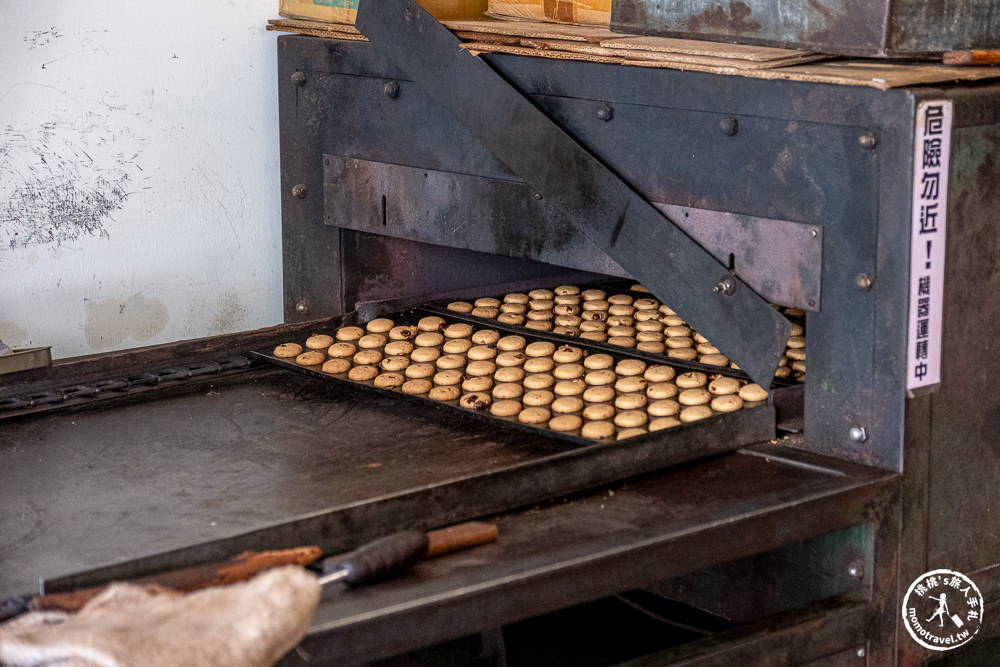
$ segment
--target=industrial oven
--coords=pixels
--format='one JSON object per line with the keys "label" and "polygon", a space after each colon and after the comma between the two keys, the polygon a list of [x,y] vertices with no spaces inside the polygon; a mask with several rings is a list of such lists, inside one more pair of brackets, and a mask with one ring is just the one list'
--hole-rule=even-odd
{"label": "industrial oven", "polygon": [[[993,295],[1000,289],[1000,85],[990,82],[887,90],[510,56],[458,54],[451,32],[399,3],[382,3],[359,25],[372,42],[283,35],[278,41],[285,324],[271,329],[86,358],[9,376],[0,391],[0,487],[3,493],[0,595],[63,590],[221,559],[239,551],[313,544],[335,554],[392,531],[489,517],[501,529],[498,542],[430,562],[379,585],[325,593],[306,638],[282,663],[351,664],[403,656],[433,664],[455,658],[474,637],[476,664],[517,664],[512,627],[617,595],[650,611],[668,603],[713,619],[689,634],[667,624],[643,639],[570,637],[593,652],[583,658],[553,632],[535,650],[582,664],[632,660],[637,664],[913,664],[942,655],[910,640],[900,609],[911,582],[938,568],[959,571],[976,583],[986,604],[974,639],[950,656],[983,657],[997,637],[1000,404],[995,388]],[[580,352],[768,387],[769,398],[738,410],[618,440],[530,426],[454,400],[432,400],[274,358],[275,347],[379,320],[413,326],[427,318]],[[671,307],[733,363],[673,356],[454,309],[455,304],[570,285]],[[809,367],[773,378],[793,325],[805,332]],[[922,164],[922,146],[937,147],[938,166]],[[631,643],[605,655],[595,647]]]}

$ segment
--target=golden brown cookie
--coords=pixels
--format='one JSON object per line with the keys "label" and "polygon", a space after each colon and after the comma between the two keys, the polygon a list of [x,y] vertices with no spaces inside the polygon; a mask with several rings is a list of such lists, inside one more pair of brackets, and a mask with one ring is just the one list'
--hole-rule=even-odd
{"label": "golden brown cookie", "polygon": [[502,417],[512,417],[516,415],[521,411],[522,407],[521,403],[516,400],[500,400],[493,403],[490,408],[490,412],[495,416]]}
{"label": "golden brown cookie", "polygon": [[525,407],[518,415],[518,421],[527,424],[544,424],[550,419],[551,415],[550,411],[543,407]]}
{"label": "golden brown cookie", "polygon": [[465,393],[460,400],[460,405],[465,408],[477,410],[484,410],[492,403],[492,399],[490,395],[484,392]]}
{"label": "golden brown cookie", "polygon": [[449,339],[466,338],[472,336],[473,328],[471,324],[461,322],[457,323],[447,324],[440,328],[445,338]]}
{"label": "golden brown cookie", "polygon": [[702,388],[694,388],[682,390],[677,397],[678,402],[682,405],[689,406],[704,405],[709,403],[713,396],[706,390]]}
{"label": "golden brown cookie", "polygon": [[375,349],[362,349],[353,356],[353,363],[357,365],[372,365],[377,364],[382,360],[383,356],[379,350]]}
{"label": "golden brown cookie", "polygon": [[555,384],[555,380],[552,375],[545,373],[537,373],[535,374],[527,375],[522,382],[527,389],[547,389],[551,387]]}
{"label": "golden brown cookie", "polygon": [[518,383],[497,383],[492,390],[492,396],[497,399],[512,399],[519,398],[524,392],[523,386]]}
{"label": "golden brown cookie", "polygon": [[400,387],[405,381],[405,377],[399,373],[393,372],[380,373],[373,381],[374,386],[385,389]]}
{"label": "golden brown cookie", "polygon": [[589,355],[583,361],[583,366],[589,370],[602,370],[611,368],[614,364],[614,360],[612,356],[607,354],[600,353]]}
{"label": "golden brown cookie", "polygon": [[365,333],[363,328],[356,326],[348,326],[338,329],[335,333],[335,338],[339,341],[351,342],[360,339]]}
{"label": "golden brown cookie", "polygon": [[417,363],[429,363],[435,361],[442,353],[435,347],[417,347],[410,353],[411,360]]}
{"label": "golden brown cookie", "polygon": [[[387,343],[383,349],[385,356],[395,356],[408,355],[413,351],[414,347],[411,342],[402,340],[392,340]],[[348,345],[350,344],[343,343],[343,345]]]}
{"label": "golden brown cookie", "polygon": [[396,324],[391,319],[385,318],[376,318],[367,323],[366,328],[367,333],[385,334],[391,330]]}
{"label": "golden brown cookie", "polygon": [[677,376],[674,383],[681,389],[688,389],[702,387],[706,385],[708,380],[706,375],[704,373],[696,372],[687,372]]}
{"label": "golden brown cookie", "polygon": [[513,366],[515,367],[502,367],[497,369],[494,375],[495,381],[504,383],[511,382],[522,382],[525,376],[524,370],[520,367]]}
{"label": "golden brown cookie", "polygon": [[627,428],[619,431],[616,438],[618,440],[622,440],[646,434],[647,430],[644,428],[638,427],[633,428]]}
{"label": "golden brown cookie", "polygon": [[553,290],[554,295],[559,296],[575,295],[579,295],[581,290],[578,286],[574,285],[559,285],[561,286],[556,286]]}
{"label": "golden brown cookie", "polygon": [[718,396],[738,393],[741,385],[740,381],[734,378],[726,377],[717,377],[710,382],[708,386],[708,391],[713,395]]}
{"label": "golden brown cookie", "polygon": [[410,365],[411,361],[409,357],[404,355],[399,355],[397,356],[389,356],[382,359],[380,366],[383,371],[392,372],[402,371]]}
{"label": "golden brown cookie", "polygon": [[470,377],[462,376],[467,378],[463,380],[461,387],[463,392],[472,393],[476,393],[489,391],[493,385],[493,378],[486,376],[482,376]]}
{"label": "golden brown cookie", "polygon": [[648,400],[647,396],[642,393],[625,393],[617,396],[614,402],[615,407],[621,410],[638,410],[646,407]]}
{"label": "golden brown cookie", "polygon": [[557,379],[572,379],[582,377],[585,372],[584,366],[576,363],[569,363],[565,364],[560,364],[555,366],[551,374]]}
{"label": "golden brown cookie", "polygon": [[432,377],[437,371],[434,365],[430,363],[415,363],[406,367],[404,373],[407,378],[412,379],[423,379]]}
{"label": "golden brown cookie", "polygon": [[421,378],[417,379],[410,379],[404,382],[400,387],[400,389],[403,393],[413,395],[420,395],[428,393],[433,387],[433,386],[430,380]]}
{"label": "golden brown cookie", "polygon": [[444,335],[437,331],[426,331],[417,335],[413,340],[414,344],[418,347],[436,347],[441,345],[444,341]]}
{"label": "golden brown cookie", "polygon": [[466,354],[472,346],[472,342],[467,339],[461,338],[459,339],[450,339],[444,342],[441,349],[446,354]]}
{"label": "golden brown cookie", "polygon": [[574,363],[579,362],[584,358],[585,354],[581,348],[569,345],[561,345],[553,352],[552,356],[554,361],[559,364],[566,363]]}
{"label": "golden brown cookie", "polygon": [[605,291],[598,289],[588,289],[581,292],[580,296],[583,301],[600,300],[604,300],[607,296]]}
{"label": "golden brown cookie", "polygon": [[679,392],[677,386],[671,382],[659,382],[649,384],[646,389],[646,393],[649,398],[655,400],[674,398]]}
{"label": "golden brown cookie", "polygon": [[554,292],[548,289],[540,288],[532,290],[528,293],[529,300],[550,299],[554,298]]}
{"label": "golden brown cookie", "polygon": [[667,416],[665,417],[659,417],[650,421],[648,427],[649,433],[674,427],[682,424],[682,422],[677,418],[673,416]]}
{"label": "golden brown cookie", "polygon": [[526,340],[521,336],[513,335],[509,335],[501,338],[496,341],[497,349],[503,352],[523,350],[526,345]]}
{"label": "golden brown cookie", "polygon": [[362,336],[357,342],[358,347],[364,349],[376,349],[381,348],[386,344],[387,340],[386,336],[380,333],[372,333]]}
{"label": "golden brown cookie", "polygon": [[459,385],[463,380],[463,374],[457,370],[445,370],[437,372],[433,377],[432,380],[435,385],[442,386],[446,386]]}
{"label": "golden brown cookie", "polygon": [[586,384],[593,386],[611,385],[617,381],[617,376],[613,370],[607,369],[589,371],[585,376],[585,380]]}
{"label": "golden brown cookie", "polygon": [[614,423],[621,428],[631,428],[644,426],[648,420],[648,416],[645,411],[635,410],[619,411],[614,418]]}
{"label": "golden brown cookie", "polygon": [[584,406],[583,400],[575,396],[563,396],[554,400],[551,405],[551,410],[555,413],[561,414],[578,412],[582,410]]}
{"label": "golden brown cookie", "polygon": [[586,331],[580,333],[579,337],[583,339],[588,340],[600,342],[605,342],[607,339],[607,335],[602,331]]}
{"label": "golden brown cookie", "polygon": [[334,358],[325,362],[321,368],[322,372],[330,374],[340,374],[348,372],[351,367],[351,363],[349,360],[341,358]]}
{"label": "golden brown cookie", "polygon": [[624,359],[617,364],[614,371],[620,376],[637,376],[642,375],[646,370],[647,366],[644,361],[636,359]]}
{"label": "golden brown cookie", "polygon": [[536,389],[527,392],[522,396],[521,400],[524,405],[535,407],[548,405],[554,401],[554,394],[550,391],[543,389]]}
{"label": "golden brown cookie", "polygon": [[687,423],[707,418],[712,416],[712,412],[708,405],[697,405],[684,408],[681,412],[679,416],[680,421]]}
{"label": "golden brown cookie", "polygon": [[628,393],[645,392],[649,383],[644,378],[637,376],[627,376],[619,379],[615,384],[615,391],[622,393]]}
{"label": "golden brown cookie", "polygon": [[492,376],[496,369],[496,364],[488,360],[469,361],[464,372],[469,376]]}
{"label": "golden brown cookie", "polygon": [[524,324],[525,328],[538,331],[550,331],[554,328],[550,321],[529,321]]}
{"label": "golden brown cookie", "polygon": [[583,410],[582,414],[585,420],[609,420],[613,418],[616,413],[615,407],[608,403],[588,404]]}
{"label": "golden brown cookie", "polygon": [[667,356],[671,358],[688,361],[694,361],[697,357],[697,353],[692,347],[681,347],[683,348],[672,349],[668,349]]}
{"label": "golden brown cookie", "polygon": [[585,438],[598,440],[612,437],[615,432],[615,427],[610,421],[590,421],[582,426],[581,432],[581,436]]}
{"label": "golden brown cookie", "polygon": [[741,399],[748,402],[758,402],[766,400],[768,397],[768,392],[757,384],[750,383],[742,386],[738,393]]}
{"label": "golden brown cookie", "polygon": [[499,353],[495,360],[496,366],[519,366],[523,365],[527,357],[522,351],[510,351]]}
{"label": "golden brown cookie", "polygon": [[436,367],[442,370],[459,369],[464,367],[466,363],[466,359],[464,355],[449,354],[436,358],[435,363]]}
{"label": "golden brown cookie", "polygon": [[548,428],[554,431],[561,432],[569,432],[579,430],[583,423],[579,416],[571,414],[562,414],[552,418],[548,423]]}
{"label": "golden brown cookie", "polygon": [[463,301],[450,302],[446,307],[449,310],[462,313],[468,313],[472,311],[474,307],[471,303]]}
{"label": "golden brown cookie", "polygon": [[721,354],[711,354],[707,355],[701,355],[699,358],[699,362],[706,365],[725,367],[729,364],[729,359],[725,356]]}
{"label": "golden brown cookie", "polygon": [[418,327],[411,325],[400,325],[389,330],[388,335],[388,339],[395,341],[408,341],[415,337],[419,332]]}
{"label": "golden brown cookie", "polygon": [[443,401],[450,401],[458,399],[461,394],[461,392],[458,387],[450,385],[443,385],[441,386],[435,386],[430,389],[428,393],[428,398],[432,400]]}
{"label": "golden brown cookie", "polygon": [[664,354],[666,350],[665,345],[661,342],[637,342],[636,349],[643,352],[657,354]]}
{"label": "golden brown cookie", "polygon": [[721,413],[736,411],[743,407],[743,401],[737,395],[729,394],[715,397],[711,402],[710,406],[713,411]]}
{"label": "golden brown cookie", "polygon": [[496,319],[500,313],[499,308],[488,306],[477,306],[471,311],[471,315],[485,319]]}
{"label": "golden brown cookie", "polygon": [[557,347],[553,343],[546,341],[537,341],[529,344],[524,348],[524,353],[529,357],[547,357],[552,355]]}
{"label": "golden brown cookie", "polygon": [[313,334],[306,340],[305,345],[306,348],[316,350],[323,350],[328,348],[335,342],[332,336],[321,334]]}
{"label": "golden brown cookie", "polygon": [[303,348],[301,345],[294,343],[284,343],[277,346],[273,351],[274,356],[281,358],[294,358],[303,353]]}
{"label": "golden brown cookie", "polygon": [[527,294],[519,293],[509,293],[503,298],[504,303],[515,304],[527,304],[529,300],[529,296]]}
{"label": "golden brown cookie", "polygon": [[599,403],[612,401],[615,397],[615,391],[610,385],[601,385],[599,386],[590,386],[583,393],[582,398],[589,403]]}
{"label": "golden brown cookie", "polygon": [[349,379],[356,381],[368,381],[374,379],[379,373],[378,367],[373,366],[356,366],[351,368],[348,374]]}
{"label": "golden brown cookie", "polygon": [[523,367],[526,372],[535,373],[546,373],[552,371],[555,365],[554,361],[549,357],[535,357],[526,359]]}
{"label": "golden brown cookie", "polygon": [[647,367],[643,375],[645,379],[653,383],[666,382],[673,380],[676,375],[675,371],[671,366],[657,365]]}
{"label": "golden brown cookie", "polygon": [[561,396],[573,396],[582,394],[587,387],[582,377],[573,379],[557,381],[553,388],[554,393]]}
{"label": "golden brown cookie", "polygon": [[661,417],[674,416],[680,413],[681,407],[677,401],[670,399],[665,399],[652,402],[646,408],[649,415],[656,417]]}
{"label": "golden brown cookie", "polygon": [[471,342],[475,345],[494,345],[501,337],[500,333],[491,329],[482,329],[473,333],[471,337]]}
{"label": "golden brown cookie", "polygon": [[423,332],[431,332],[438,331],[446,322],[443,318],[436,316],[428,316],[422,318],[418,321],[417,328]]}

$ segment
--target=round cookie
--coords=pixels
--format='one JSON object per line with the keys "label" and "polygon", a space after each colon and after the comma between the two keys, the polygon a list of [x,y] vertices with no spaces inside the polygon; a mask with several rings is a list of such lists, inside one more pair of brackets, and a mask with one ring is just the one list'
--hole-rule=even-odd
{"label": "round cookie", "polygon": [[502,313],[497,318],[498,322],[511,325],[520,325],[524,322],[524,318],[522,315],[513,313]]}
{"label": "round cookie", "polygon": [[612,419],[616,413],[615,409],[612,405],[605,403],[588,405],[584,409],[582,413],[585,420],[595,420],[600,421]]}
{"label": "round cookie", "polygon": [[589,289],[582,291],[580,295],[582,300],[586,301],[599,300],[604,300],[607,295],[605,291],[598,289]]}
{"label": "round cookie", "polygon": [[471,336],[473,331],[473,328],[471,324],[461,322],[444,325],[441,330],[445,337],[449,339],[464,338]]}
{"label": "round cookie", "polygon": [[637,427],[635,428],[627,428],[619,431],[616,440],[622,440],[637,436],[646,434],[647,430],[644,428]]}
{"label": "round cookie", "polygon": [[581,378],[574,378],[576,379],[562,380],[557,382],[553,388],[554,393],[561,396],[573,396],[582,394],[587,385]]}
{"label": "round cookie", "polygon": [[322,372],[330,374],[340,374],[348,372],[351,367],[351,362],[346,359],[340,358],[333,359],[330,359],[324,363],[321,369]]}
{"label": "round cookie", "polygon": [[309,350],[298,355],[295,359],[296,363],[301,366],[314,366],[322,364],[326,360],[326,356],[323,352],[316,350]]}
{"label": "round cookie", "polygon": [[796,349],[805,348],[806,344],[806,338],[801,335],[793,335],[788,339],[786,347]]}
{"label": "round cookie", "polygon": [[452,303],[447,304],[446,308],[452,311],[464,313],[469,313],[474,309],[473,304],[466,302],[462,301],[450,302]]}
{"label": "round cookie", "polygon": [[583,400],[575,396],[563,396],[554,400],[551,405],[551,409],[554,413],[558,413],[562,414],[578,412],[582,410],[584,406]]}
{"label": "round cookie", "polygon": [[396,324],[391,319],[385,318],[377,318],[368,322],[365,328],[370,333],[384,334],[390,331]]}
{"label": "round cookie", "polygon": [[592,310],[581,313],[581,328],[584,321],[598,322],[602,322],[606,321],[608,315],[605,311],[597,310]]}
{"label": "round cookie", "polygon": [[583,363],[585,368],[589,370],[602,370],[611,368],[614,364],[614,360],[612,356],[607,354],[593,354],[586,357]]}
{"label": "round cookie", "polygon": [[526,359],[526,357],[523,352],[517,351],[511,352],[502,352],[496,357],[495,362],[497,366],[522,366]]}
{"label": "round cookie", "polygon": [[699,388],[682,390],[676,399],[681,405],[688,406],[707,405],[711,400],[712,396],[707,390]]}
{"label": "round cookie", "polygon": [[608,343],[616,346],[630,348],[634,348],[636,344],[635,338],[628,336],[610,336],[607,340]]}
{"label": "round cookie", "polygon": [[387,341],[386,336],[380,333],[371,333],[363,336],[357,341],[358,347],[364,349],[375,349],[383,347]]}
{"label": "round cookie", "polygon": [[655,401],[647,406],[647,413],[654,417],[665,417],[678,415],[681,409],[680,405],[677,401],[669,399]]}
{"label": "round cookie", "polygon": [[643,293],[649,293],[649,289],[639,283],[631,285],[630,290],[633,291]]}
{"label": "round cookie", "polygon": [[553,291],[544,288],[540,288],[529,291],[528,296],[529,300],[545,300],[552,299],[555,295]]}
{"label": "round cookie", "polygon": [[758,402],[766,400],[768,397],[768,392],[757,384],[749,383],[740,388],[738,394],[741,399],[748,402]]}
{"label": "round cookie", "polygon": [[525,424],[541,424],[545,423],[550,419],[551,415],[549,410],[543,407],[526,407],[518,415],[518,421]]}
{"label": "round cookie", "polygon": [[455,354],[449,354],[436,358],[435,363],[436,367],[442,370],[446,370],[463,368],[466,363],[466,358],[463,356]]}
{"label": "round cookie", "polygon": [[554,295],[559,296],[575,295],[579,295],[581,290],[578,286],[574,285],[559,285],[561,286],[556,286],[553,290]]}
{"label": "round cookie", "polygon": [[526,345],[526,341],[522,336],[514,335],[509,335],[501,338],[496,341],[497,349],[503,352],[523,350]]}
{"label": "round cookie", "polygon": [[737,395],[730,394],[715,397],[711,402],[710,406],[713,411],[721,413],[730,412],[738,410],[743,407],[743,401]]}
{"label": "round cookie", "polygon": [[446,322],[443,318],[436,316],[427,316],[422,318],[418,322],[417,327],[419,331],[426,332],[438,331]]}
{"label": "round cookie", "polygon": [[578,378],[583,376],[585,372],[583,365],[574,363],[556,365],[551,374],[557,379],[561,379],[561,380]]}
{"label": "round cookie", "polygon": [[684,408],[681,412],[679,416],[680,421],[687,423],[707,418],[712,416],[712,412],[708,405],[697,405]]}
{"label": "round cookie", "polygon": [[530,299],[527,294],[519,293],[509,293],[503,299],[504,303],[519,304],[527,304]]}
{"label": "round cookie", "polygon": [[634,338],[635,330],[633,327],[613,324],[609,321],[606,332],[610,338],[626,337],[630,338]]}
{"label": "round cookie", "polygon": [[664,335],[668,337],[678,338],[679,337],[691,337],[691,330],[689,327],[680,325],[675,325],[673,326],[666,326],[664,329]]}
{"label": "round cookie", "polygon": [[582,320],[578,315],[559,315],[557,314],[554,319],[554,323],[558,326],[569,327],[575,328],[581,326]]}
{"label": "round cookie", "polygon": [[653,383],[666,382],[673,380],[676,375],[676,371],[671,366],[658,365],[646,367],[647,368],[643,375],[645,379]]}
{"label": "round cookie", "polygon": [[647,407],[648,399],[644,393],[626,393],[617,396],[614,403],[615,407],[621,410],[637,410]]}
{"label": "round cookie", "polygon": [[561,432],[570,432],[580,429],[583,423],[579,416],[570,414],[563,414],[552,418],[548,423],[548,428],[554,431]]}
{"label": "round cookie", "polygon": [[448,386],[459,385],[463,380],[463,374],[457,370],[444,370],[436,373],[432,379],[433,383],[438,386]]}
{"label": "round cookie", "polygon": [[463,392],[472,393],[476,393],[489,391],[493,385],[493,378],[484,376],[470,377],[462,376],[467,378],[463,380],[461,387]]}
{"label": "round cookie", "polygon": [[345,342],[336,342],[328,348],[327,353],[330,357],[339,358],[346,358],[353,357],[357,350],[357,348],[353,343]]}
{"label": "round cookie", "polygon": [[647,297],[636,299],[633,302],[634,307],[638,310],[655,310],[659,308],[661,304],[658,300]]}
{"label": "round cookie", "polygon": [[526,304],[504,303],[500,308],[500,314],[517,314],[522,315],[526,313],[528,309]]}
{"label": "round cookie", "polygon": [[443,401],[450,401],[458,399],[462,392],[457,387],[449,385],[450,386],[436,386],[431,388],[428,393],[427,397],[432,400]]}
{"label": "round cookie", "polygon": [[668,337],[664,339],[665,347],[672,350],[681,349],[690,349],[693,357],[697,355],[697,351],[693,348],[694,342],[690,337],[681,336],[679,337]]}
{"label": "round cookie", "polygon": [[411,379],[404,382],[400,387],[400,389],[403,393],[413,395],[420,395],[428,393],[433,387],[433,386],[430,380],[419,378],[421,379]]}
{"label": "round cookie", "polygon": [[718,396],[739,393],[741,382],[735,378],[725,377],[717,377],[710,382],[708,386],[708,391],[713,395]]}
{"label": "round cookie", "polygon": [[451,339],[444,342],[442,346],[442,351],[446,354],[466,354],[468,350],[472,348],[472,343],[469,339],[460,338],[458,339]]}
{"label": "round cookie", "polygon": [[615,427],[610,421],[591,421],[584,424],[581,430],[581,436],[590,439],[606,439],[612,437],[615,432]]}
{"label": "round cookie", "polygon": [[552,375],[545,373],[537,373],[535,374],[527,375],[523,381],[525,388],[530,390],[541,389],[547,389],[555,384],[555,380]]}
{"label": "round cookie", "polygon": [[492,401],[490,395],[484,392],[475,392],[464,394],[459,401],[461,406],[469,409],[482,410],[488,407]]}
{"label": "round cookie", "polygon": [[424,331],[416,336],[413,340],[414,344],[418,347],[433,347],[440,346],[444,341],[444,335],[437,331]]}
{"label": "round cookie", "polygon": [[524,324],[525,328],[537,331],[551,331],[553,328],[552,322],[548,321],[530,320]]}
{"label": "round cookie", "polygon": [[524,348],[524,353],[529,357],[550,357],[555,351],[556,347],[553,343],[546,341],[537,341],[529,344]]}
{"label": "round cookie", "polygon": [[375,349],[362,349],[354,355],[353,362],[358,365],[372,365],[377,364],[382,360],[383,356],[379,350]]}
{"label": "round cookie", "polygon": [[407,378],[414,379],[423,379],[431,377],[438,371],[433,364],[427,363],[415,363],[406,367],[404,373]]}
{"label": "round cookie", "polygon": [[492,390],[492,396],[498,400],[509,399],[514,399],[519,397],[523,394],[524,390],[522,385],[517,383],[497,383]]}
{"label": "round cookie", "polygon": [[675,397],[679,391],[676,385],[671,382],[660,382],[649,384],[646,389],[646,393],[649,398],[654,400],[669,399]]}
{"label": "round cookie", "polygon": [[303,348],[301,345],[294,343],[284,343],[277,346],[273,351],[274,356],[281,358],[293,358],[303,353]]}
{"label": "round cookie", "polygon": [[607,339],[607,335],[602,331],[588,331],[584,332],[581,332],[579,337],[583,339],[588,340],[599,342],[605,342]]}
{"label": "round cookie", "polygon": [[615,397],[615,392],[613,388],[607,385],[602,385],[598,386],[592,386],[587,388],[582,395],[583,399],[589,403],[602,403],[612,401]]}
{"label": "round cookie", "polygon": [[554,394],[550,391],[543,389],[536,389],[526,392],[521,399],[522,403],[526,406],[536,407],[549,405],[554,401]]}
{"label": "round cookie", "polygon": [[646,363],[637,359],[624,359],[617,364],[614,371],[621,376],[632,376],[643,375],[647,367]]}
{"label": "round cookie", "polygon": [[398,356],[389,356],[382,359],[380,366],[383,371],[392,372],[397,372],[403,370],[409,366],[411,362],[410,358],[407,356],[400,355]]}
{"label": "round cookie", "polygon": [[555,316],[559,316],[570,315],[575,316],[579,314],[581,310],[579,306],[575,304],[565,303],[556,303],[553,307],[552,311]]}
{"label": "round cookie", "polygon": [[794,349],[790,348],[786,352],[786,356],[793,361],[804,361],[806,358],[806,352],[805,348],[798,348]]}
{"label": "round cookie", "polygon": [[644,426],[648,420],[648,416],[645,411],[635,410],[629,410],[616,413],[614,419],[614,423],[621,428],[631,428]]}
{"label": "round cookie", "polygon": [[582,332],[606,332],[608,326],[603,320],[591,320],[581,320],[579,327]]}
{"label": "round cookie", "polygon": [[667,355],[668,357],[687,361],[694,361],[697,357],[697,353],[692,347],[683,347],[681,348],[668,350]]}
{"label": "round cookie", "polygon": [[389,372],[385,373],[382,373],[373,379],[374,386],[381,388],[394,388],[399,387],[405,383],[405,376],[395,372]]}
{"label": "round cookie", "polygon": [[702,387],[707,383],[707,377],[704,373],[696,372],[687,372],[676,376],[675,383],[680,389],[688,389]]}
{"label": "round cookie", "polygon": [[419,332],[418,327],[411,325],[400,325],[389,330],[388,335],[388,339],[395,341],[408,341],[415,337]]}
{"label": "round cookie", "polygon": [[[408,355],[413,351],[414,347],[412,343],[408,341],[398,340],[392,340],[387,343],[383,349],[385,356],[395,356]],[[345,343],[344,345],[350,345]]]}
{"label": "round cookie", "polygon": [[628,393],[645,392],[649,383],[644,378],[636,376],[626,376],[618,380],[615,384],[615,391],[623,393]]}
{"label": "round cookie", "polygon": [[553,300],[549,299],[533,299],[529,301],[529,318],[531,311],[547,311],[551,312],[555,304]]}
{"label": "round cookie", "polygon": [[471,342],[475,345],[494,345],[501,337],[500,333],[494,330],[488,329],[483,329],[473,333],[471,337]]}
{"label": "round cookie", "polygon": [[365,333],[363,328],[356,326],[348,326],[338,329],[335,333],[335,338],[339,341],[351,342],[360,339]]}
{"label": "round cookie", "polygon": [[513,366],[515,367],[502,367],[497,369],[494,375],[494,379],[498,382],[508,383],[515,382],[522,382],[525,376],[524,370],[520,367]]}
{"label": "round cookie", "polygon": [[429,363],[434,361],[442,354],[436,347],[418,347],[411,352],[410,356],[413,361],[417,363]]}
{"label": "round cookie", "polygon": [[549,357],[535,357],[526,359],[523,367],[526,372],[535,373],[546,373],[552,371],[555,365],[554,361]]}
{"label": "round cookie", "polygon": [[636,330],[642,332],[647,332],[662,333],[664,327],[663,323],[655,319],[638,322],[635,325]]}
{"label": "round cookie", "polygon": [[584,351],[577,347],[569,345],[561,345],[553,353],[552,357],[556,363],[573,363],[581,361],[585,355]]}
{"label": "round cookie", "polygon": [[522,407],[521,403],[516,400],[500,400],[493,403],[490,407],[490,411],[494,416],[503,417],[512,417],[516,415],[521,411]]}
{"label": "round cookie", "polygon": [[501,305],[501,301],[493,297],[481,297],[474,300],[474,305],[478,307],[497,307]]}
{"label": "round cookie", "polygon": [[379,373],[378,369],[373,366],[356,366],[351,368],[348,374],[349,379],[356,381],[366,381],[374,379]]}
{"label": "round cookie", "polygon": [[325,334],[313,334],[305,341],[305,347],[309,349],[322,350],[330,347],[334,342],[333,337]]}
{"label": "round cookie", "polygon": [[698,343],[696,347],[699,354],[703,355],[720,354],[720,350],[710,343]]}
{"label": "round cookie", "polygon": [[643,341],[641,342],[637,342],[636,347],[637,350],[644,352],[656,354],[664,354],[666,349],[664,344],[660,342],[647,342]]}
{"label": "round cookie", "polygon": [[470,361],[465,370],[466,375],[471,376],[492,376],[496,369],[496,364],[488,360]]}
{"label": "round cookie", "polygon": [[612,369],[603,369],[601,370],[594,370],[586,374],[585,379],[586,384],[594,386],[610,385],[617,381],[617,376]]}
{"label": "round cookie", "polygon": [[648,426],[648,430],[651,432],[662,430],[683,424],[678,418],[671,416],[661,417],[651,420]]}
{"label": "round cookie", "polygon": [[729,364],[729,360],[725,355],[719,354],[711,354],[707,355],[703,355],[699,358],[699,362],[706,365],[725,367]]}
{"label": "round cookie", "polygon": [[500,313],[499,308],[487,306],[478,306],[473,309],[470,314],[476,317],[479,317],[485,319],[496,319]]}

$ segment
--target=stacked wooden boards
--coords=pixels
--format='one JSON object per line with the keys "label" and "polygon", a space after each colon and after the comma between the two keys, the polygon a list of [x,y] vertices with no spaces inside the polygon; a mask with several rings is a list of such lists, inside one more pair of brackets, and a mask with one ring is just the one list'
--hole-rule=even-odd
{"label": "stacked wooden boards", "polygon": [[[852,59],[835,59],[818,53],[768,47],[682,39],[625,35],[601,27],[557,24],[545,22],[484,19],[472,21],[444,21],[445,25],[463,40],[461,48],[475,54],[498,53],[645,67],[664,68],[761,78],[862,86],[885,89],[915,85],[1000,78],[1000,68],[982,67],[951,67],[937,63]],[[269,21],[267,29],[308,35],[357,40],[366,39],[352,25],[284,19]]]}

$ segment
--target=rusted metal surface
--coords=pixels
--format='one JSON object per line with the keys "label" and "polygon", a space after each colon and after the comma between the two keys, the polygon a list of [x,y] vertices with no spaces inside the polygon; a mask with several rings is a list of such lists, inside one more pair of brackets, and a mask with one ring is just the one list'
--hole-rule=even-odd
{"label": "rusted metal surface", "polygon": [[683,0],[667,3],[650,0],[616,0],[612,5],[611,29],[624,32],[798,48],[827,53],[873,57],[929,54],[959,49],[994,48],[1000,44],[1000,14],[991,0],[721,0]]}

